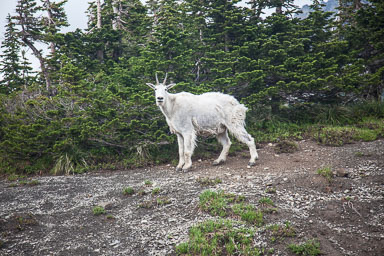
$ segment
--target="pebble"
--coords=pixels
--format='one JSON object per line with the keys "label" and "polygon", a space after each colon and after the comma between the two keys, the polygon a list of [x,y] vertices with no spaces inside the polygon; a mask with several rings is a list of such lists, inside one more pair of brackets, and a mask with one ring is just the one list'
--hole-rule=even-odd
{"label": "pebble", "polygon": [[121,242],[119,240],[115,240],[109,245],[112,246],[116,246]]}

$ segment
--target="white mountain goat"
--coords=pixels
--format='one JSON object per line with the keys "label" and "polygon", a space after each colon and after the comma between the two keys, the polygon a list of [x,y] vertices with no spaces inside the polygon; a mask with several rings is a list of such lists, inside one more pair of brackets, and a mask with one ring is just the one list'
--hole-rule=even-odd
{"label": "white mountain goat", "polygon": [[245,120],[247,108],[241,104],[232,96],[216,92],[212,92],[196,95],[190,93],[184,92],[174,94],[168,93],[168,90],[177,84],[173,84],[166,85],[167,73],[163,83],[159,83],[158,78],[156,73],[156,85],[149,83],[147,85],[155,90],[156,103],[164,115],[172,133],[177,134],[179,153],[179,162],[176,168],[177,172],[181,170],[186,171],[190,169],[192,165],[191,157],[196,147],[196,135],[216,135],[218,141],[222,144],[223,148],[221,154],[212,164],[218,165],[226,161],[231,142],[228,136],[228,131],[233,135],[241,142],[245,143],[249,148],[251,157],[248,165],[253,166],[258,156],[253,137],[245,131]]}

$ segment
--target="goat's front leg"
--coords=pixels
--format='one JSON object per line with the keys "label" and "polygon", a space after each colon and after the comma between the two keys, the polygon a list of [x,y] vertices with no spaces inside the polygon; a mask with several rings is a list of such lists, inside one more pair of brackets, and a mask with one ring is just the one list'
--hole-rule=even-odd
{"label": "goat's front leg", "polygon": [[178,143],[179,157],[179,162],[176,168],[176,171],[181,171],[185,163],[184,152],[184,139],[181,134],[177,134]]}
{"label": "goat's front leg", "polygon": [[195,145],[196,136],[194,132],[190,133],[184,135],[183,133],[184,143],[184,157],[185,163],[182,169],[184,172],[189,170],[190,169],[192,165],[192,161],[191,158],[194,151]]}

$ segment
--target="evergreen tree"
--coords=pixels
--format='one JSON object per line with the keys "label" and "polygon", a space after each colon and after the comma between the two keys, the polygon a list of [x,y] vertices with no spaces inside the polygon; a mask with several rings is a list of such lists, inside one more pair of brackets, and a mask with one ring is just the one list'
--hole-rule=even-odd
{"label": "evergreen tree", "polygon": [[47,91],[50,92],[52,84],[47,65],[46,60],[42,54],[41,50],[38,50],[35,45],[37,42],[41,42],[43,39],[43,32],[44,30],[43,25],[40,20],[36,17],[39,11],[41,11],[41,7],[37,6],[36,0],[18,0],[16,8],[16,15],[12,17],[15,21],[16,25],[20,28],[19,36],[24,44],[30,48],[35,56],[39,59],[41,71],[45,80],[46,88]]}
{"label": "evergreen tree", "polygon": [[[348,45],[348,50],[351,60],[351,64],[349,64],[348,69],[355,73],[358,72],[359,76],[348,80],[361,87],[366,97],[371,97],[384,100],[384,36],[383,32],[384,20],[384,2],[377,0],[372,0],[367,4],[362,4],[358,2],[350,0],[344,1],[341,7],[338,31],[341,40],[345,40]],[[351,69],[356,66],[360,66],[359,70]]]}
{"label": "evergreen tree", "polygon": [[44,41],[50,45],[50,54],[54,56],[56,49],[56,42],[62,38],[62,34],[59,33],[62,27],[68,26],[67,18],[66,14],[64,10],[64,6],[67,0],[63,0],[58,2],[52,2],[49,0],[44,0],[42,10],[46,12],[47,16],[42,17],[42,21],[44,30]]}
{"label": "evergreen tree", "polygon": [[1,47],[3,49],[3,53],[0,57],[1,57],[0,66],[0,71],[2,78],[0,82],[0,93],[7,94],[16,90],[21,89],[23,82],[21,75],[23,67],[21,66],[20,59],[20,42],[18,41],[17,30],[15,27],[15,24],[12,19],[9,13],[7,19],[6,31],[4,35],[4,40]]}

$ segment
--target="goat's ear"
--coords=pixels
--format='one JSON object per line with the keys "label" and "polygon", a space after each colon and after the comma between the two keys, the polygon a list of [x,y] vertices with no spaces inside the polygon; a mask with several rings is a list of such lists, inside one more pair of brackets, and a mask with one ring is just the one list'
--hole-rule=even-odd
{"label": "goat's ear", "polygon": [[147,85],[153,89],[155,89],[155,85],[154,85],[151,83],[146,83],[146,85]]}
{"label": "goat's ear", "polygon": [[167,90],[168,90],[177,85],[178,84],[172,83],[168,85],[167,86]]}

